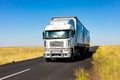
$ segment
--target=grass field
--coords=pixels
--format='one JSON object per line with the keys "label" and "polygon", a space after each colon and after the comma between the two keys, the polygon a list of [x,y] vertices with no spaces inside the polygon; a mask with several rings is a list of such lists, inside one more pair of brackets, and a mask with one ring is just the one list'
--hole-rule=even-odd
{"label": "grass field", "polygon": [[36,58],[43,56],[43,50],[44,52],[43,47],[25,47],[27,48],[23,47],[18,47],[20,48],[0,48],[0,65],[3,65],[4,64],[16,62],[26,60]]}
{"label": "grass field", "polygon": [[120,46],[100,46],[95,53],[92,58],[93,58],[93,62],[92,63],[93,65],[91,69],[87,71],[82,68],[79,68],[79,69],[75,71],[76,79],[79,80],[120,80]]}

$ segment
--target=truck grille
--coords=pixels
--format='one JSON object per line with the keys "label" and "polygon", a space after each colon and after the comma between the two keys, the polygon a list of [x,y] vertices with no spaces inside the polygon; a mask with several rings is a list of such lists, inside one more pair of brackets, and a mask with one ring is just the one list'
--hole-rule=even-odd
{"label": "truck grille", "polygon": [[63,42],[59,41],[54,41],[50,42],[50,47],[63,47]]}
{"label": "truck grille", "polygon": [[51,53],[62,53],[64,51],[61,49],[55,48],[57,49],[53,49],[52,48]]}

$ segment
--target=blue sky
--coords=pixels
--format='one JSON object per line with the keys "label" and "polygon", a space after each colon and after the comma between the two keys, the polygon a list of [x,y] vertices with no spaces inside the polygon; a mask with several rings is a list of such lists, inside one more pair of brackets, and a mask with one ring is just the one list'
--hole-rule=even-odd
{"label": "blue sky", "polygon": [[0,0],[0,47],[19,46],[43,46],[43,44],[42,33],[46,25],[48,25],[52,17],[71,16],[77,16],[78,18],[90,32],[91,40],[91,45],[120,45],[120,0]]}

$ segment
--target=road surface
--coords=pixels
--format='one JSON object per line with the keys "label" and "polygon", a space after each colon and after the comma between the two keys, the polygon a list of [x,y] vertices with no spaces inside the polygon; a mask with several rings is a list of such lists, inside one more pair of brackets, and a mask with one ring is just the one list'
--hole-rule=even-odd
{"label": "road surface", "polygon": [[74,61],[76,62],[70,62],[63,59],[52,61],[54,62],[46,62],[44,58],[30,59],[32,60],[23,61],[15,63],[13,63],[5,65],[0,66],[0,80],[74,80],[75,78],[74,74],[74,70],[77,68],[82,67],[86,69],[89,69],[91,67],[91,63],[92,59],[91,57],[92,55],[98,47],[92,47],[90,50],[90,52],[88,56],[86,57],[79,58]]}

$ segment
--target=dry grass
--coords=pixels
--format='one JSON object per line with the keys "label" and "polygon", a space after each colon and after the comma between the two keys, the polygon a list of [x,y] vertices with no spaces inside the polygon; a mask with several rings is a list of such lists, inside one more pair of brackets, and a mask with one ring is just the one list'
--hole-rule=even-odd
{"label": "dry grass", "polygon": [[[120,80],[120,46],[100,46],[93,56],[93,63],[92,61],[93,65],[92,67],[89,71],[84,74],[89,74],[89,77],[86,77],[86,75],[82,75],[88,79],[86,80]],[[81,73],[80,73],[76,75],[81,75]],[[79,80],[83,80],[85,79],[81,79]]]}
{"label": "dry grass", "polygon": [[76,76],[76,80],[88,80],[89,75],[87,71],[83,68],[78,68],[77,70],[76,68],[74,75]]}
{"label": "dry grass", "polygon": [[44,51],[42,47],[33,47],[25,48],[21,47],[19,48],[0,48],[0,65],[9,63],[21,61],[29,59],[37,58],[43,56],[43,53]]}
{"label": "dry grass", "polygon": [[99,48],[93,56],[93,61],[94,67],[98,68],[97,69],[98,75],[101,79],[99,80],[120,80],[120,46],[103,46],[99,47]]}

